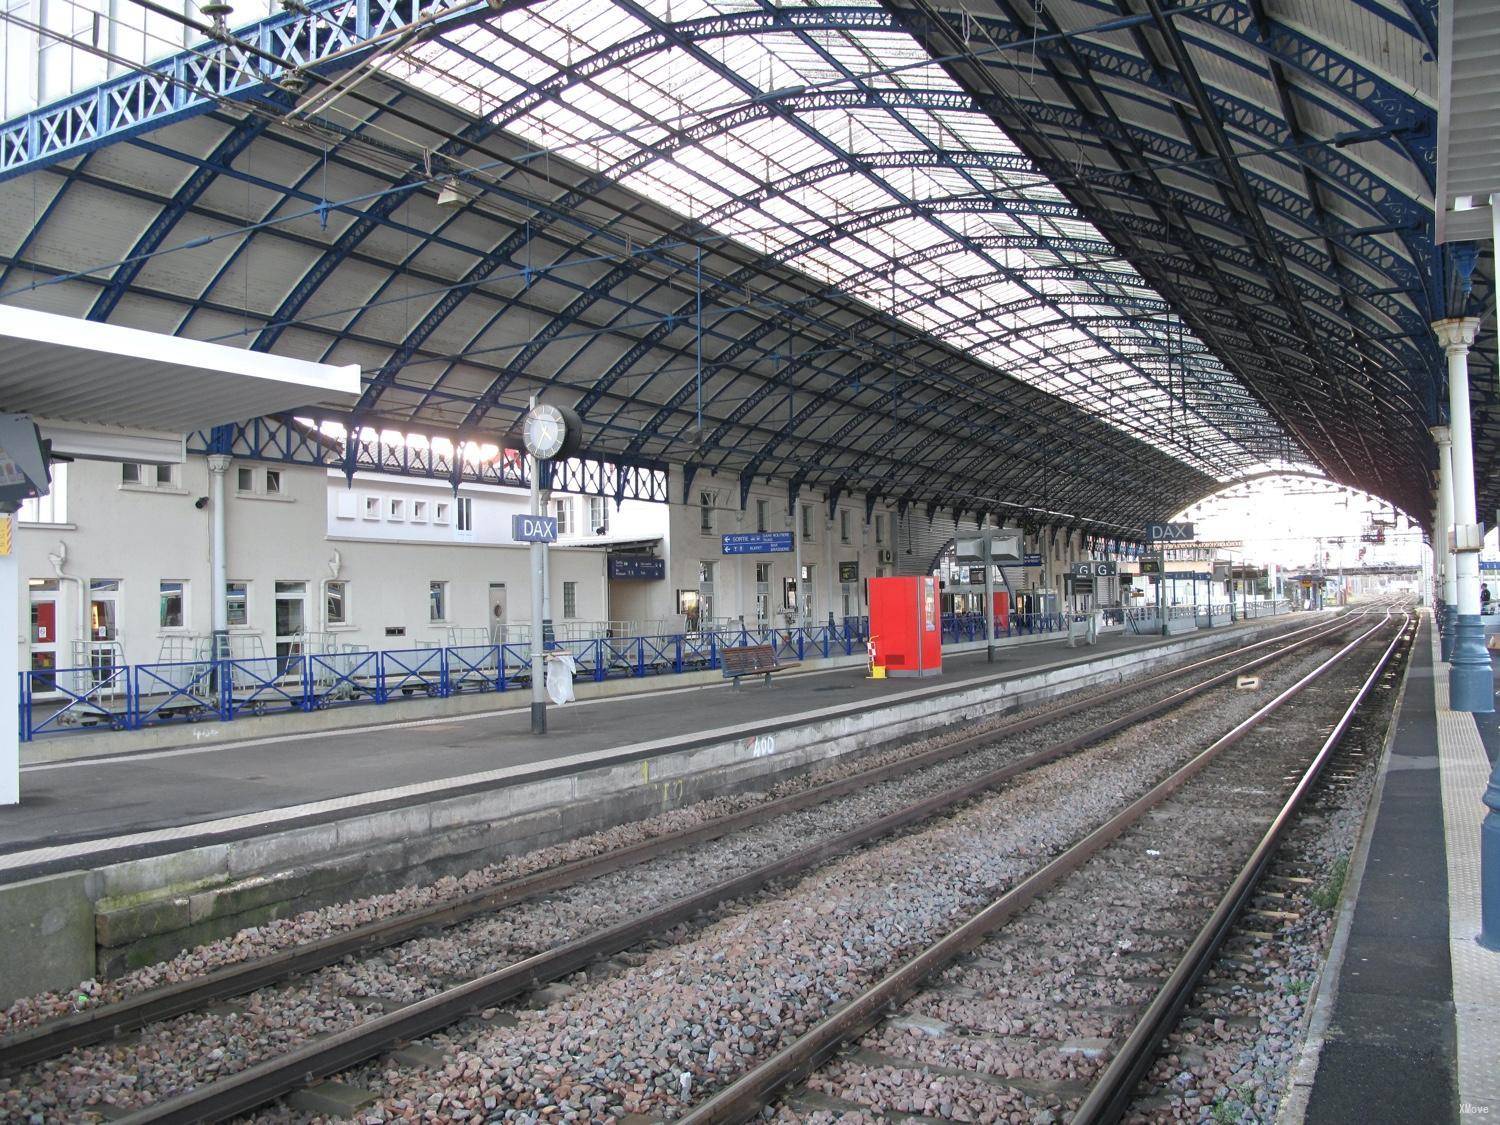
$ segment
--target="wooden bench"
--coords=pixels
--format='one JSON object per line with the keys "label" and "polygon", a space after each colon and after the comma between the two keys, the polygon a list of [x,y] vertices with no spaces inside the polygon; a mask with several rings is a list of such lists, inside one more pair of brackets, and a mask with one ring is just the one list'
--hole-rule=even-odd
{"label": "wooden bench", "polygon": [[772,645],[763,644],[728,647],[719,650],[724,677],[733,680],[735,688],[739,689],[741,676],[763,675],[765,684],[769,685],[771,674],[798,666],[800,661],[780,662]]}

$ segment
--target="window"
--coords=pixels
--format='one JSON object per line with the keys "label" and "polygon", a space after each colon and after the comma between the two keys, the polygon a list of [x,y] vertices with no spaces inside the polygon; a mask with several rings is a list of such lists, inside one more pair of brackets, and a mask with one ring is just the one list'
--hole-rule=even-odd
{"label": "window", "polygon": [[17,514],[17,522],[32,524],[58,524],[66,522],[66,463],[60,462],[51,465],[51,482],[48,494],[23,501]]}
{"label": "window", "polygon": [[367,520],[379,520],[381,511],[381,498],[377,496],[366,496],[364,499],[364,518]]}
{"label": "window", "polygon": [[177,629],[184,628],[186,623],[186,582],[162,580],[160,584],[159,615],[159,626],[164,629]]}
{"label": "window", "polygon": [[464,532],[469,532],[473,530],[473,502],[471,497],[459,497],[457,501],[457,530]]}
{"label": "window", "polygon": [[248,583],[244,581],[228,581],[225,586],[226,620],[229,627],[243,627],[248,625]]}
{"label": "window", "polygon": [[265,473],[265,492],[269,495],[279,495],[282,491],[282,475],[281,470],[271,469],[267,469]]}
{"label": "window", "polygon": [[813,529],[812,506],[803,504],[801,507],[801,535],[804,540],[812,540],[814,536]]}
{"label": "window", "polygon": [[448,583],[444,581],[430,581],[429,586],[429,621],[434,622],[443,622],[447,620],[447,589]]}
{"label": "window", "polygon": [[608,513],[607,502],[604,497],[588,497],[589,530],[594,534],[605,534],[608,530]]}
{"label": "window", "polygon": [[843,544],[848,544],[851,540],[850,513],[846,510],[840,510],[838,514],[840,541]]}
{"label": "window", "polygon": [[556,500],[553,504],[553,512],[558,522],[558,536],[564,536],[574,534],[573,521],[573,505],[571,500]]}
{"label": "window", "polygon": [[237,470],[237,490],[241,492],[250,492],[254,491],[254,469],[247,467],[239,467]]}
{"label": "window", "polygon": [[567,620],[577,619],[576,591],[577,585],[576,581],[564,581],[563,586],[563,618]]}
{"label": "window", "polygon": [[177,482],[177,466],[130,463],[122,463],[121,468],[121,485],[143,488],[174,488]]}
{"label": "window", "polygon": [[883,514],[875,516],[875,541],[877,545],[883,545],[885,541],[886,517]]}
{"label": "window", "polygon": [[715,510],[717,494],[711,491],[701,491],[699,499],[700,513],[700,531],[704,534],[712,534],[715,529]]}
{"label": "window", "polygon": [[347,624],[347,581],[328,581],[325,587],[325,612],[326,624],[330,626]]}
{"label": "window", "polygon": [[426,523],[428,518],[428,502],[424,500],[414,500],[412,503],[412,510],[411,517],[413,522]]}
{"label": "window", "polygon": [[713,562],[700,562],[700,586],[712,586],[715,579],[716,564]]}
{"label": "window", "polygon": [[437,502],[435,505],[435,522],[441,525],[447,525],[450,521],[450,504],[446,502]]}
{"label": "window", "polygon": [[769,529],[769,514],[770,502],[765,499],[756,499],[756,531],[766,533]]}
{"label": "window", "polygon": [[770,615],[770,595],[772,580],[772,563],[758,562],[755,566],[755,610],[757,623],[763,625],[769,622]]}
{"label": "window", "polygon": [[404,521],[405,515],[405,499],[393,498],[389,500],[388,509],[388,518],[392,521]]}

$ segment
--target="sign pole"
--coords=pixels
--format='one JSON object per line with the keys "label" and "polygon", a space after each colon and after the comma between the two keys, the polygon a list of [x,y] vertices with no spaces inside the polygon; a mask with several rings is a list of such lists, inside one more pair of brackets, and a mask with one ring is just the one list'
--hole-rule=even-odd
{"label": "sign pole", "polygon": [[994,664],[996,647],[995,642],[993,559],[993,539],[987,534],[984,541],[984,597],[986,628],[987,663]]}
{"label": "sign pole", "polygon": [[1160,548],[1157,555],[1158,571],[1156,580],[1157,594],[1157,603],[1159,627],[1163,636],[1169,635],[1168,626],[1165,611],[1165,583],[1166,579],[1165,562],[1165,550]]}
{"label": "sign pole", "polygon": [[[539,735],[547,734],[547,727],[543,639],[544,623],[544,585],[546,573],[545,542],[533,541],[530,545],[531,595],[531,635],[530,644],[531,684],[531,733]],[[533,456],[531,467],[530,510],[532,516],[540,516],[540,460]]]}

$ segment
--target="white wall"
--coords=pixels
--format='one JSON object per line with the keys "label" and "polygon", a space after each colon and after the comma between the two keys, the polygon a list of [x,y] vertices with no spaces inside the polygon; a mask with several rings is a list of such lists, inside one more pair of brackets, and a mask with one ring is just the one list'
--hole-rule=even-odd
{"label": "white wall", "polygon": [[[362,514],[365,495],[407,500],[425,499],[430,505],[428,523],[338,517],[338,495],[346,491],[343,477],[322,469],[235,462],[226,481],[227,579],[248,584],[248,624],[230,629],[241,638],[259,637],[266,653],[274,652],[276,582],[307,582],[307,628],[322,629],[322,583],[334,577],[348,582],[348,624],[334,629],[340,643],[393,648],[446,640],[448,626],[488,628],[490,583],[506,584],[510,621],[529,620],[528,549],[510,542],[509,513],[522,510],[526,496],[517,490],[465,485],[459,492],[474,504],[474,534],[461,533],[450,520],[457,510],[448,486],[380,477],[356,477],[354,492]],[[22,577],[22,668],[30,667],[29,595],[25,580],[57,577],[48,556],[65,550],[64,573],[84,580],[119,579],[119,627],[127,662],[158,660],[165,637],[209,634],[212,626],[209,581],[209,510],[194,503],[209,494],[209,474],[203,458],[189,458],[170,487],[137,488],[121,484],[120,465],[80,461],[69,467],[65,524],[19,524],[19,553]],[[550,553],[553,618],[563,619],[565,582],[575,582],[577,618],[596,621],[606,615],[603,551],[556,548]],[[84,610],[76,582],[63,581],[58,596],[59,667],[72,665],[71,639],[82,637]],[[167,579],[187,582],[187,615],[181,630],[162,629],[159,616],[160,583]],[[446,621],[429,621],[429,582],[448,582]],[[266,492],[266,469],[281,472],[279,494]],[[449,503],[450,523],[433,522],[438,500]],[[240,466],[254,470],[251,490],[238,489]],[[403,636],[387,636],[386,629],[405,629]]]}
{"label": "white wall", "polygon": [[[510,539],[510,514],[525,511],[530,499],[522,490],[464,484],[456,499],[448,484],[361,473],[350,488],[341,474],[325,469],[235,461],[226,476],[227,579],[248,584],[247,624],[230,626],[241,652],[257,638],[264,652],[274,653],[276,583],[306,583],[306,629],[335,632],[340,643],[381,649],[446,642],[449,627],[488,629],[491,583],[505,584],[510,622],[529,620],[529,551]],[[63,503],[32,507],[27,515],[62,514],[67,522],[21,524],[18,539],[22,579],[56,580],[55,554],[70,580],[118,579],[118,629],[127,663],[159,660],[164,640],[207,635],[212,628],[209,576],[210,510],[194,503],[210,495],[208,464],[194,456],[162,487],[149,469],[142,487],[122,483],[121,465],[81,461],[68,467]],[[715,567],[713,616],[756,622],[756,564],[769,564],[771,621],[782,623],[783,580],[793,577],[795,554],[724,555],[721,536],[758,530],[758,501],[766,501],[767,531],[789,530],[786,487],[758,484],[741,511],[738,478],[695,477],[689,504],[682,504],[683,476],[671,473],[672,505],[611,501],[609,534],[572,536],[551,551],[552,617],[564,621],[564,583],[574,583],[577,620],[660,621],[676,614],[678,590],[700,591],[700,565]],[[878,544],[861,496],[842,499],[830,520],[826,497],[804,492],[812,533],[802,538],[802,562],[813,567],[811,622],[845,613],[837,563],[858,562],[861,582],[851,584],[850,613],[865,614],[864,580],[881,572],[879,552],[895,544],[894,512],[881,505],[886,543]],[[667,579],[606,581],[605,543],[659,544]],[[82,638],[88,607],[76,581],[62,581],[57,596],[58,667],[73,666],[72,640]],[[163,580],[186,583],[186,616],[181,629],[163,629],[158,613]],[[329,628],[323,620],[323,587],[330,579],[347,583],[347,622]],[[446,620],[429,621],[429,583],[447,582]],[[30,667],[30,595],[22,582],[22,667]],[[704,532],[698,500],[701,492],[713,493],[712,530]],[[457,527],[458,498],[472,503],[472,528]],[[842,539],[839,512],[847,512],[848,542]],[[557,494],[581,509],[586,500]],[[392,514],[391,501],[401,501],[399,518]]]}

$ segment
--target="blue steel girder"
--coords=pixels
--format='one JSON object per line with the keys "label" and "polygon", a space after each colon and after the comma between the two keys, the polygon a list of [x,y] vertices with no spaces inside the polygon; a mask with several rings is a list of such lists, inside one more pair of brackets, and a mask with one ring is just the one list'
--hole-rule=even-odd
{"label": "blue steel girder", "polygon": [[[282,417],[263,417],[189,435],[188,453],[226,452],[237,459],[337,469],[350,474],[361,471],[419,479],[474,483],[523,489],[529,487],[524,457],[512,451],[485,463],[461,456],[455,441],[453,454],[440,452],[431,445],[385,442],[379,434],[367,436],[356,416],[313,411],[314,421],[336,421],[358,436],[341,444],[311,429]],[[585,452],[555,467],[552,488],[556,491],[666,502],[666,466],[646,460],[621,461],[611,456]]]}
{"label": "blue steel girder", "polygon": [[351,66],[379,45],[420,23],[440,29],[445,23],[465,22],[494,10],[479,2],[460,2],[441,15],[423,0],[313,0],[234,32],[227,42],[204,42],[182,52],[0,124],[0,181],[59,160],[79,156],[109,143],[212,109],[226,100],[245,100],[294,70],[306,73]]}
{"label": "blue steel girder", "polygon": [[[1031,209],[1014,202],[983,196],[962,197],[905,202],[862,213],[843,223],[831,223],[823,230],[777,252],[777,256],[789,262],[817,247],[824,247],[901,217],[953,213],[993,213],[1016,215],[1029,213]],[[1120,223],[1149,238],[1166,239],[1173,233],[1166,225],[1138,216],[1121,216]],[[1228,235],[1238,233],[1227,212],[1195,197],[1188,197],[1188,202],[1196,202],[1205,220],[1223,228]],[[1311,270],[1326,269],[1330,265],[1306,244],[1287,239],[1283,244]],[[1257,263],[1254,254],[1225,238],[1219,257],[1238,262],[1248,272],[1254,270]],[[1341,311],[1337,296],[1321,290],[1305,295],[1337,313]],[[1397,308],[1390,311],[1405,321],[1405,325],[1414,336],[1425,329],[1415,321],[1414,310]],[[1380,295],[1366,282],[1361,288],[1373,301]],[[1366,326],[1379,331],[1384,331],[1384,326]]]}

